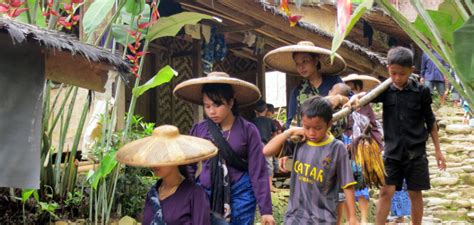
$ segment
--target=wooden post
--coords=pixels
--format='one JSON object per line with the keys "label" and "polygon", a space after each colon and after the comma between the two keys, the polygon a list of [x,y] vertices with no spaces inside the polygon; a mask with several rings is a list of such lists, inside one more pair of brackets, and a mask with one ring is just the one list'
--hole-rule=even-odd
{"label": "wooden post", "polygon": [[256,83],[262,95],[262,99],[266,99],[265,80],[265,65],[263,60],[263,56],[262,54],[258,54],[257,59],[257,72]]}
{"label": "wooden post", "polygon": [[[197,77],[201,77],[205,74],[203,74],[202,59],[202,51],[201,47],[202,45],[202,40],[193,39],[192,54],[192,61],[193,75]],[[195,104],[192,104],[193,116],[193,122],[195,123],[200,121],[203,120],[204,116],[203,107]]]}

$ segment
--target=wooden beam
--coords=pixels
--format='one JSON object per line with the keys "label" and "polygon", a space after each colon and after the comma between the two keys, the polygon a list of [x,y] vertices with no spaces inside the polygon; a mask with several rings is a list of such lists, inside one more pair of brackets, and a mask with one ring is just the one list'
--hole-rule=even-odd
{"label": "wooden beam", "polygon": [[[245,13],[246,15],[251,17],[255,20],[260,21],[268,25],[264,27],[270,26],[279,31],[280,32],[272,32],[275,34],[286,34],[285,37],[290,37],[295,42],[302,40],[308,40],[324,48],[331,49],[332,41],[329,37],[324,37],[319,34],[313,32],[301,27],[296,27],[282,26],[282,24],[286,24],[288,23],[283,17],[276,15],[269,11],[265,11],[259,3],[252,0],[243,0],[239,1],[225,0],[214,1],[213,5],[222,5],[231,9],[234,11]],[[348,47],[342,45],[338,52],[348,63],[349,66],[363,72],[371,72],[374,70],[375,66],[371,59],[366,56],[358,54]],[[202,2],[206,0],[201,0],[198,2]]]}
{"label": "wooden beam", "polygon": [[261,27],[265,24],[262,23],[256,23],[256,25],[247,25],[229,26],[217,29],[218,34],[219,33],[227,33],[240,32],[251,31]]}
{"label": "wooden beam", "polygon": [[265,64],[263,60],[264,55],[263,54],[259,54],[257,57],[257,65],[256,82],[257,86],[259,89],[262,95],[262,99],[266,99],[265,80],[265,73],[266,69]]}

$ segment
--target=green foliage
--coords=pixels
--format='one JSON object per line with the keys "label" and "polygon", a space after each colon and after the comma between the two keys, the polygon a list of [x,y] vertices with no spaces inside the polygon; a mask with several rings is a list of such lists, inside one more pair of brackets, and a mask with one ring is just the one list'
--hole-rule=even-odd
{"label": "green foliage", "polygon": [[351,16],[348,24],[343,34],[339,32],[341,31],[337,30],[336,30],[333,38],[331,52],[331,61],[333,61],[335,54],[337,50],[341,45],[344,40],[344,39],[350,32],[355,25],[356,24],[367,9],[371,9],[373,5],[374,1],[375,0],[366,0],[357,6],[357,7],[354,12]]}
{"label": "green foliage", "polygon": [[463,78],[467,82],[464,82],[467,88],[474,92],[474,43],[471,38],[474,37],[474,17],[471,17],[463,26],[454,33],[454,45],[453,47],[455,60],[459,70],[458,76]]}
{"label": "green foliage", "polygon": [[135,88],[133,88],[133,94],[138,97],[142,95],[145,92],[150,89],[158,86],[162,84],[167,83],[174,77],[172,76],[177,76],[178,73],[168,65],[166,65],[166,66],[159,70],[157,74],[144,84]]}
{"label": "green foliage", "polygon": [[147,168],[142,168],[130,167],[126,166],[123,171],[123,173],[119,176],[117,185],[116,196],[117,200],[121,207],[122,216],[127,215],[133,217],[137,217],[143,210],[145,202],[146,196],[152,185],[156,182],[151,175],[153,173]]}
{"label": "green foliage", "polygon": [[144,10],[145,4],[145,0],[126,0],[125,8],[126,12],[134,15],[138,15]]}
{"label": "green foliage", "polygon": [[191,12],[183,12],[167,17],[162,17],[150,28],[146,38],[149,41],[151,41],[161,37],[170,36],[175,36],[181,29],[184,25],[189,24],[195,24],[203,19],[212,19],[212,17],[208,15],[199,13]]}
{"label": "green foliage", "polygon": [[83,18],[83,25],[84,31],[85,33],[90,35],[104,20],[109,13],[111,11],[114,4],[114,0],[96,0],[90,5]]}

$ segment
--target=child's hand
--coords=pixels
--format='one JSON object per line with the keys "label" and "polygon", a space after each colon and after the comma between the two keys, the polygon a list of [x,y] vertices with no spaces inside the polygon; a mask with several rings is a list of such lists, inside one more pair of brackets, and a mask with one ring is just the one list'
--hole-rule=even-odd
{"label": "child's hand", "polygon": [[285,131],[285,132],[292,142],[296,143],[305,141],[306,140],[304,132],[304,129],[301,127],[293,127]]}
{"label": "child's hand", "polygon": [[285,172],[283,173],[287,173],[289,172],[286,168],[286,162],[288,158],[286,155],[285,157],[281,157],[279,160],[279,167],[280,171]]}
{"label": "child's hand", "polygon": [[435,154],[436,161],[439,169],[445,171],[447,167],[446,165],[446,161],[443,155],[440,151],[436,151]]}

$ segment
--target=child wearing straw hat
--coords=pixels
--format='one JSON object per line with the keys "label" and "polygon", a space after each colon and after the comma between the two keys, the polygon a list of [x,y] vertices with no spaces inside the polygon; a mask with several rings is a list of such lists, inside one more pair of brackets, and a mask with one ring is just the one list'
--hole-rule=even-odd
{"label": "child wearing straw hat", "polygon": [[149,225],[186,225],[198,224],[206,225],[211,224],[211,213],[208,199],[205,191],[191,180],[186,178],[185,170],[180,170],[179,166],[189,164],[215,156],[217,153],[217,148],[209,141],[191,136],[181,135],[176,127],[168,125],[164,125],[155,129],[152,136],[140,139],[127,144],[120,149],[116,156],[117,161],[126,165],[152,168],[156,176],[160,178],[147,194],[142,224]]}
{"label": "child wearing straw hat", "polygon": [[[190,102],[204,106],[204,110],[207,118],[193,126],[190,132],[191,135],[212,141],[219,149],[219,154],[209,160],[203,161],[202,170],[197,179],[198,183],[204,187],[209,196],[214,220],[224,221],[237,225],[253,224],[257,203],[262,217],[260,222],[264,225],[271,225],[275,224],[272,214],[272,207],[266,162],[262,150],[263,146],[260,135],[255,125],[246,120],[238,115],[238,106],[254,104],[261,96],[257,86],[239,79],[231,78],[228,74],[221,72],[212,72],[205,77],[188,80],[177,85],[174,91],[175,96]],[[193,176],[197,167],[191,165],[189,170]]]}
{"label": "child wearing straw hat", "polygon": [[[366,75],[351,74],[341,79],[350,87],[350,88],[354,94],[358,94],[362,92],[367,92],[377,86],[381,82],[377,79]],[[368,123],[365,125],[371,126],[370,135],[379,146],[380,149],[383,150],[382,137],[382,132],[378,123],[376,120],[375,114],[370,105],[370,103],[360,108],[357,112],[361,117],[366,116]],[[361,220],[359,221],[363,224],[368,224],[369,202],[369,188],[361,185],[356,186],[355,198],[359,205]],[[360,136],[356,136],[353,131],[353,127],[361,123],[353,122],[359,117],[354,113],[349,116],[349,125],[344,134],[344,142],[348,147],[348,151],[351,152],[353,140],[355,140]],[[354,177],[361,177],[361,171],[360,167],[357,167],[354,161],[351,161],[354,173]],[[366,127],[357,127],[355,128],[362,131]]]}
{"label": "child wearing straw hat", "polygon": [[[293,120],[296,120],[296,125],[300,127],[301,119],[299,111],[304,101],[309,98],[316,95],[323,96],[327,96],[331,88],[338,83],[342,83],[341,77],[335,75],[345,69],[346,63],[340,55],[336,54],[332,65],[329,58],[331,51],[323,48],[317,47],[311,42],[307,41],[302,41],[297,44],[281,47],[271,51],[265,55],[264,60],[267,65],[272,68],[279,71],[285,72],[291,75],[297,74],[303,78],[302,82],[291,91],[288,106],[286,127],[289,128]],[[348,101],[348,98],[341,95],[336,95],[329,98],[330,102],[334,105],[341,105]]]}

